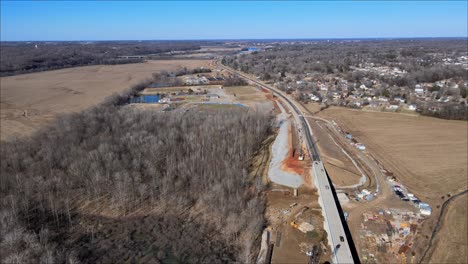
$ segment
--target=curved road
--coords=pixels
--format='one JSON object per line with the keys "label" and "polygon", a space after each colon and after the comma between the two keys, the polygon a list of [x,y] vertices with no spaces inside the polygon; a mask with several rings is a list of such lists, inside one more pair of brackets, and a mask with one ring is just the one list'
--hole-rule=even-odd
{"label": "curved road", "polygon": [[429,241],[429,244],[418,263],[422,263],[433,244],[433,240],[434,240],[436,235],[440,228],[439,227],[446,209],[450,202],[461,196],[462,196],[468,193],[468,189],[463,191],[451,197],[443,203],[437,222],[433,230],[431,237]]}
{"label": "curved road", "polygon": [[303,131],[306,144],[309,154],[313,161],[314,180],[319,194],[319,202],[321,206],[325,222],[324,226],[328,236],[328,242],[333,252],[332,259],[333,263],[355,263],[355,260],[359,261],[358,257],[351,254],[350,244],[347,240],[352,238],[346,235],[345,229],[339,211],[332,188],[330,188],[331,183],[320,159],[320,155],[314,142],[312,130],[308,122],[299,107],[285,95],[282,91],[258,81],[254,78],[242,73],[222,65],[216,59],[215,65],[231,73],[269,90],[280,97],[288,106],[292,111],[293,115],[298,123],[299,132]]}

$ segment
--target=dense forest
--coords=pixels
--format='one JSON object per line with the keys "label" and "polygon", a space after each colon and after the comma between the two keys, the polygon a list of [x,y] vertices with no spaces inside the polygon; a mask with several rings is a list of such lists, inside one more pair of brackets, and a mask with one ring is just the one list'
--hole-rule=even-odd
{"label": "dense forest", "polygon": [[145,41],[141,42],[133,41],[129,42],[117,41],[112,42],[0,42],[0,76],[4,76],[25,73],[88,65],[103,64],[119,64],[140,62],[144,60],[140,58],[119,58],[119,56],[134,56],[158,54],[173,51],[177,51],[198,50],[203,42],[197,41]]}
{"label": "dense forest", "polygon": [[[66,116],[29,138],[19,139],[1,144],[0,191],[0,263],[70,263],[163,262],[200,263],[251,262],[255,256],[255,250],[264,222],[264,202],[260,194],[263,187],[260,180],[250,177],[248,170],[250,160],[263,141],[271,132],[272,117],[268,114],[245,109],[203,112],[172,112],[162,113],[132,108],[125,105],[128,98],[149,83],[134,86],[129,92],[111,98],[101,105],[87,111]],[[161,78],[161,74],[155,74],[155,78]]]}

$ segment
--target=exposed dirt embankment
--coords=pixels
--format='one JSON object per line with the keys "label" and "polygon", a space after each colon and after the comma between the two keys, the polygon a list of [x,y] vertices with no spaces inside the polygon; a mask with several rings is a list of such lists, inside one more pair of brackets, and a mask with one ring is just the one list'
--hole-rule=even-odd
{"label": "exposed dirt embankment", "polygon": [[287,159],[290,147],[289,136],[289,122],[287,115],[281,114],[278,120],[280,124],[280,126],[277,137],[274,142],[272,148],[272,157],[269,170],[269,177],[271,181],[275,183],[293,188],[297,188],[303,184],[303,180],[301,176],[295,172],[290,169],[284,170],[284,161]]}
{"label": "exposed dirt embankment", "polygon": [[306,187],[312,187],[311,182],[310,167],[305,165],[310,164],[310,160],[311,159],[307,158],[302,161],[298,160],[301,153],[301,149],[294,148],[295,145],[300,145],[295,143],[294,141],[292,128],[290,125],[288,132],[288,136],[289,146],[287,156],[284,160],[281,169],[284,171],[300,175]]}

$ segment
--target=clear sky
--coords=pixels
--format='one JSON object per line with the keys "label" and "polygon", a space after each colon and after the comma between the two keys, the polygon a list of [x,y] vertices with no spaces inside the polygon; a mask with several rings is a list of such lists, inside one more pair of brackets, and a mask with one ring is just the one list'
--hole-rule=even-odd
{"label": "clear sky", "polygon": [[80,2],[62,1],[1,1],[1,41],[32,40],[148,40],[171,39],[243,39],[288,38],[367,38],[396,37],[467,37],[467,1],[417,1],[413,2],[399,1],[332,1],[328,2],[306,1],[293,2],[269,1],[250,2],[244,1],[171,2],[167,1],[157,2],[145,1],[141,2],[109,1],[84,1]]}

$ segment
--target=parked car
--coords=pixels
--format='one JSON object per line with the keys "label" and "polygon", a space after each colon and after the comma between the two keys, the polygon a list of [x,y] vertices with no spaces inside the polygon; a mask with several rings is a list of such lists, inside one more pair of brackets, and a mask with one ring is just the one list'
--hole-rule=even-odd
{"label": "parked car", "polygon": [[340,241],[343,242],[344,242],[344,237],[342,236],[340,236]]}

